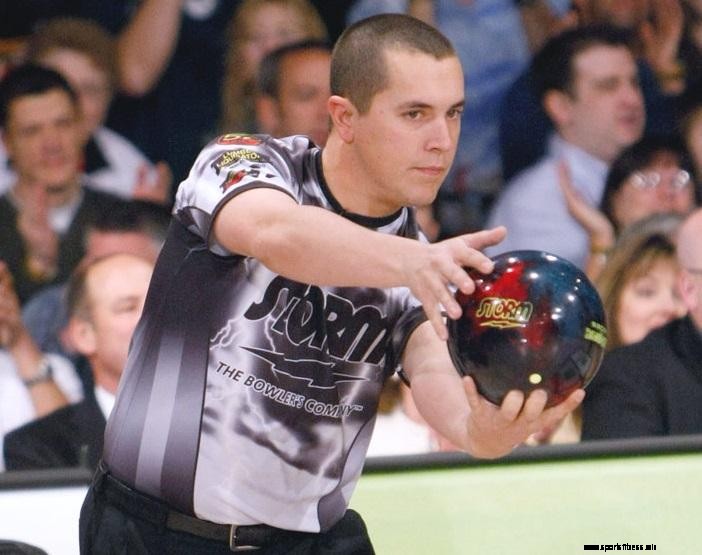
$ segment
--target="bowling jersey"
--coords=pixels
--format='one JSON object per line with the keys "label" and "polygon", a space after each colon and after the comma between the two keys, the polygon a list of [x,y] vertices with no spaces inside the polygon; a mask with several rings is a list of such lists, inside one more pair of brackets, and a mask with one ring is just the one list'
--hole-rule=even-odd
{"label": "bowling jersey", "polygon": [[343,516],[363,466],[383,381],[396,369],[405,340],[423,319],[419,304],[407,288],[320,287],[297,282],[274,273],[256,259],[229,252],[211,234],[213,218],[229,199],[252,188],[273,188],[286,194],[300,204],[316,206],[339,214],[378,232],[422,239],[411,209],[404,208],[382,219],[346,214],[326,186],[321,166],[321,151],[303,136],[275,139],[263,136],[224,135],[206,146],[178,191],[168,236],[157,263],[141,319],[136,329],[114,408],[106,429],[104,459],[113,475],[141,491],[166,501],[178,510],[218,523],[248,524],[261,523],[292,530],[325,531]]}

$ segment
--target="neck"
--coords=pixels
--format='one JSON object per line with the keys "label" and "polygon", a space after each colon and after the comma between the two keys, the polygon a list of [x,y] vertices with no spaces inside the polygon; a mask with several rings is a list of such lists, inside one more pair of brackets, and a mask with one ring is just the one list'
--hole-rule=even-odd
{"label": "neck", "polygon": [[562,139],[569,144],[585,152],[591,156],[601,161],[609,166],[617,156],[615,155],[609,155],[604,153],[594,145],[584,144],[568,136],[568,133],[564,132],[559,132]]}
{"label": "neck", "polygon": [[110,393],[116,396],[117,392],[121,373],[116,374],[105,367],[98,361],[92,359],[91,365],[95,382],[96,385],[101,387]]}
{"label": "neck", "polygon": [[365,165],[357,155],[352,145],[345,143],[333,130],[322,153],[322,165],[325,178],[328,187],[336,199],[345,211],[369,217],[383,217],[391,214],[402,207],[389,205],[386,200],[375,193],[377,189],[373,178],[365,170]]}

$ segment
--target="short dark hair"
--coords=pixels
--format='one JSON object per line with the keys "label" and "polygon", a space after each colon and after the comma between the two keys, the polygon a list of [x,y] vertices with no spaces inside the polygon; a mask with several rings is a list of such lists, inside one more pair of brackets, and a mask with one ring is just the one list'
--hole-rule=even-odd
{"label": "short dark hair", "polygon": [[63,76],[56,71],[32,64],[24,64],[10,71],[0,83],[0,127],[6,127],[11,104],[16,100],[25,96],[38,95],[54,90],[63,90],[69,97],[74,107],[78,107],[78,97]]}
{"label": "short dark hair", "polygon": [[111,233],[143,232],[151,237],[155,243],[164,243],[170,219],[170,214],[168,209],[152,202],[132,199],[133,200],[119,200],[99,208],[95,216],[89,223],[84,237],[86,241],[91,231]]}
{"label": "short dark hair", "polygon": [[587,25],[562,32],[549,40],[533,58],[529,71],[532,84],[537,95],[541,100],[550,90],[556,90],[574,96],[574,60],[581,53],[595,46],[603,46],[632,48],[632,38],[630,33],[623,29],[609,25]]}
{"label": "short dark hair", "polygon": [[[676,135],[654,135],[645,136],[637,142],[624,149],[613,162],[608,172],[600,207],[602,211],[611,221],[615,223],[613,211],[613,198],[632,174],[643,169],[651,163],[658,154],[665,153],[671,153],[677,157],[681,168],[689,172],[693,176],[691,158],[682,140]],[[700,202],[698,187],[694,187],[696,205]],[[694,186],[694,181],[690,184]]]}
{"label": "short dark hair", "polygon": [[418,52],[434,56],[437,60],[457,55],[450,41],[435,28],[411,16],[393,13],[373,16],[357,22],[346,29],[339,38],[332,53],[331,70],[331,94],[348,98],[361,113],[366,113],[375,94],[387,87],[388,73],[385,52],[392,48]]}
{"label": "short dark hair", "polygon": [[279,94],[281,66],[286,56],[300,52],[313,51],[322,51],[331,54],[332,48],[328,42],[320,40],[305,40],[282,46],[268,53],[262,60],[259,67],[257,78],[257,93],[276,98]]}

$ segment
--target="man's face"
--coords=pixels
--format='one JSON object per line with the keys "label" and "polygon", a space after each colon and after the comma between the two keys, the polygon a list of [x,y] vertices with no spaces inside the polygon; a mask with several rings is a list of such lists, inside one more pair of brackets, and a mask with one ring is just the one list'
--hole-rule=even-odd
{"label": "man's face", "polygon": [[598,45],[584,51],[576,56],[573,66],[573,92],[564,96],[566,106],[562,118],[557,124],[559,131],[567,140],[599,158],[609,163],[626,147],[638,140],[643,132],[645,121],[644,103],[639,85],[637,67],[631,52],[627,48]]}
{"label": "man's face", "polygon": [[6,125],[3,136],[7,151],[20,181],[46,186],[49,191],[62,190],[77,183],[82,148],[76,107],[67,93],[59,88],[42,93],[20,97],[10,103]]}
{"label": "man's face", "polygon": [[319,146],[325,145],[329,131],[327,104],[330,94],[329,76],[330,72],[330,53],[320,49],[295,52],[285,56],[281,63],[278,98],[274,108],[277,119],[277,128],[274,134],[278,136],[301,134],[307,135]]}
{"label": "man's face", "polygon": [[118,379],[126,363],[130,340],[142,312],[153,268],[151,263],[141,258],[126,254],[118,254],[99,262],[91,269],[87,278],[87,288],[89,299],[90,322],[94,336],[94,353],[83,353],[88,355],[96,371],[100,371]]}
{"label": "man's face", "polygon": [[375,95],[367,112],[355,116],[352,146],[355,150],[359,187],[368,198],[367,216],[387,216],[403,206],[424,206],[432,202],[453,161],[460,132],[461,116],[464,100],[464,84],[462,68],[457,57],[451,56],[439,60],[424,53],[390,49],[384,54],[388,68],[388,86]]}

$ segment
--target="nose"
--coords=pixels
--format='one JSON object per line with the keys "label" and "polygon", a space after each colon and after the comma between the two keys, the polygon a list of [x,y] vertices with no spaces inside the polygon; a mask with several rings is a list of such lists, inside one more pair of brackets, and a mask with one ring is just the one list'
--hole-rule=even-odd
{"label": "nose", "polygon": [[659,310],[666,320],[666,322],[681,316],[685,311],[685,307],[681,299],[676,295],[674,291],[670,291],[669,295],[667,295],[661,303]]}
{"label": "nose", "polygon": [[45,153],[48,154],[55,152],[61,149],[61,136],[59,131],[55,129],[46,129],[43,134],[42,139],[42,148]]}
{"label": "nose", "polygon": [[442,152],[450,151],[454,147],[456,132],[453,128],[455,123],[445,118],[436,118],[436,119],[431,126],[429,138],[427,144],[427,149]]}
{"label": "nose", "polygon": [[643,94],[641,89],[637,83],[627,83],[622,89],[622,96],[624,100],[628,104],[632,106],[642,107],[642,109],[644,105]]}

